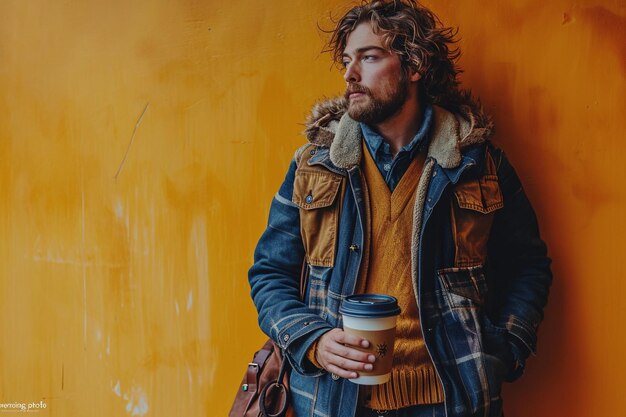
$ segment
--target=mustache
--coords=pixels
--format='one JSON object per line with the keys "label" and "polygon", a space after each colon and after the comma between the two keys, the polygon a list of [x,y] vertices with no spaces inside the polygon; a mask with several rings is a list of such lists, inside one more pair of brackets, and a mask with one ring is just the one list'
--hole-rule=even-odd
{"label": "mustache", "polygon": [[346,89],[344,96],[348,101],[349,99],[349,95],[353,93],[363,93],[369,95],[370,95],[370,90],[366,87],[362,86],[358,84],[349,84],[347,88]]}

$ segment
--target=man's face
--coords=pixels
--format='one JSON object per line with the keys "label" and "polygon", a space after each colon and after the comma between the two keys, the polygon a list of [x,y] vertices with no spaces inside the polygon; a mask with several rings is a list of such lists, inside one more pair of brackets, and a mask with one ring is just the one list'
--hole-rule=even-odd
{"label": "man's face", "polygon": [[371,125],[375,125],[380,123],[399,112],[406,100],[409,92],[409,76],[402,67],[398,55],[384,48],[381,38],[373,32],[369,23],[361,23],[348,36],[343,55],[343,62],[345,69],[344,79],[348,82],[345,96],[349,103],[348,114],[354,120]]}

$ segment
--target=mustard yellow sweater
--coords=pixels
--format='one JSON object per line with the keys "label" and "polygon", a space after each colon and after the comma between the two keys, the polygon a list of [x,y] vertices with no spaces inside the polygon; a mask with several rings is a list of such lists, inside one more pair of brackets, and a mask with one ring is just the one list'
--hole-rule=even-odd
{"label": "mustard yellow sweater", "polygon": [[361,270],[357,285],[357,292],[387,294],[396,297],[402,311],[397,323],[393,365],[391,378],[388,383],[371,387],[371,397],[366,405],[372,409],[389,410],[415,405],[439,403],[443,401],[443,391],[424,343],[421,332],[417,305],[411,277],[411,251],[413,216],[413,211],[417,187],[424,161],[424,155],[416,156],[392,193],[389,188],[365,145],[363,145],[362,170],[366,185],[365,189],[369,211],[364,254],[366,261]]}

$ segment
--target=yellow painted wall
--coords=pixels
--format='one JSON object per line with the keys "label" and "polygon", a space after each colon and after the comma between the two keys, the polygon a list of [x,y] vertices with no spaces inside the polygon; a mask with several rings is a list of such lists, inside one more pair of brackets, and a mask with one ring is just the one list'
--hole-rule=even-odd
{"label": "yellow painted wall", "polygon": [[[312,101],[342,92],[341,77],[320,52],[323,40],[315,25],[329,26],[327,15],[344,10],[342,1],[217,0],[86,1],[1,0],[0,9],[0,403],[44,403],[41,416],[225,416],[250,354],[265,338],[258,330],[246,278],[255,243],[265,225],[269,204],[280,183],[294,149],[301,144],[301,123]],[[623,124],[626,105],[626,6],[623,0],[556,0],[476,1],[428,0],[446,23],[461,26],[465,86],[471,86],[494,115],[498,129],[497,143],[509,152],[535,205],[554,260],[555,282],[546,320],[540,332],[539,357],[530,361],[525,378],[506,390],[506,417],[626,415],[623,394],[626,383],[626,351],[623,259],[626,203]]]}

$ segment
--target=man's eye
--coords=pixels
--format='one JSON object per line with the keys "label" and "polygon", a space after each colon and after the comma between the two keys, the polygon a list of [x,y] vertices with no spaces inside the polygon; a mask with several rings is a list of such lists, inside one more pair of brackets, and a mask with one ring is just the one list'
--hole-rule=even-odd
{"label": "man's eye", "polygon": [[345,68],[349,65],[350,62],[348,61],[344,61],[340,63],[342,64],[341,65]]}
{"label": "man's eye", "polygon": [[373,55],[365,55],[363,58],[364,61],[375,61],[377,58],[377,56]]}

